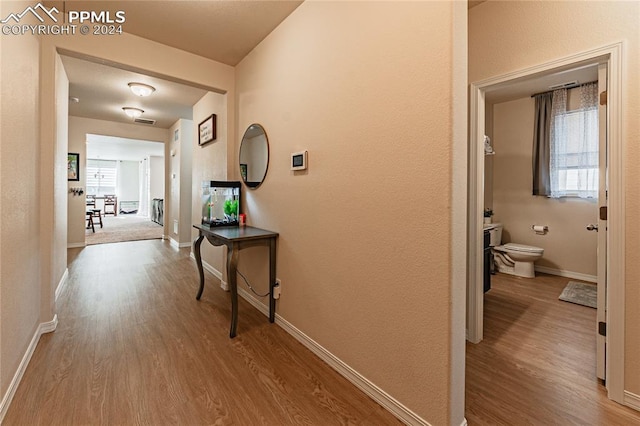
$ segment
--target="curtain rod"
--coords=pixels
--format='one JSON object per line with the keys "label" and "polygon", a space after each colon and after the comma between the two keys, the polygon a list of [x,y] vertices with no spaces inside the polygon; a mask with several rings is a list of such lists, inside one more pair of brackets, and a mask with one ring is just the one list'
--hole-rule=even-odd
{"label": "curtain rod", "polygon": [[[579,87],[581,87],[588,84],[596,83],[599,81],[597,80],[589,82],[586,83],[578,84],[577,84],[570,86],[564,88],[566,89],[571,89]],[[548,93],[550,93],[556,90],[558,90],[561,88],[557,88],[559,89],[550,90],[543,92],[536,93],[530,96],[532,97],[532,98],[536,96]]]}

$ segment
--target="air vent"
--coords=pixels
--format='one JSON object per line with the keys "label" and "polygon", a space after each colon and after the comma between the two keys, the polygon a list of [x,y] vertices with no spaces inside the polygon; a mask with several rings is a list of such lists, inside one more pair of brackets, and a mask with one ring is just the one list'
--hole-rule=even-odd
{"label": "air vent", "polygon": [[156,120],[139,117],[134,119],[134,122],[137,123],[145,124],[150,125],[155,125],[156,121]]}
{"label": "air vent", "polygon": [[568,89],[569,88],[577,87],[579,84],[578,80],[574,81],[558,84],[550,86],[549,87],[550,90],[554,90],[564,88]]}

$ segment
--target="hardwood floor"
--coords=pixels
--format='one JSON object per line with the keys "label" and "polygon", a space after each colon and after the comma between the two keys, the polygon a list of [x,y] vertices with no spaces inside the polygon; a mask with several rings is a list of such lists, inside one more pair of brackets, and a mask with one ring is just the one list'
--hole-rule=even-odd
{"label": "hardwood floor", "polygon": [[152,240],[92,246],[69,250],[69,280],[58,301],[58,330],[42,336],[4,420],[4,425],[127,425],[131,424],[302,425],[397,425],[402,423],[359,390],[245,301],[240,298],[238,336],[229,340],[230,308],[229,294],[219,289],[219,282],[209,273],[202,301],[195,301],[199,275],[187,249],[173,250],[166,241]]}
{"label": "hardwood floor", "polygon": [[640,425],[640,413],[609,400],[604,387],[595,377],[595,339],[596,309],[559,301],[558,297],[570,279],[541,274],[532,280],[502,274],[492,275],[492,289],[485,295],[484,340],[476,345],[467,342],[466,369],[466,417],[469,425],[565,425],[569,424],[588,425]]}

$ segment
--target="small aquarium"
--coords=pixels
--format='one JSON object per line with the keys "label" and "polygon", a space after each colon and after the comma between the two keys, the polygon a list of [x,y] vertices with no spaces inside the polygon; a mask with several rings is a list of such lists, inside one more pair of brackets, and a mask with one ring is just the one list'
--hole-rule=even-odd
{"label": "small aquarium", "polygon": [[203,181],[202,186],[202,223],[212,227],[219,226],[239,226],[240,198],[241,183],[238,181]]}

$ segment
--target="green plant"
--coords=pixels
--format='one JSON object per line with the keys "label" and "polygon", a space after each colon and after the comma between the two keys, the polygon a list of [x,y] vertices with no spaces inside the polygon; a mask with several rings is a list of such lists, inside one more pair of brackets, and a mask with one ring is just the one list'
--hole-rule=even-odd
{"label": "green plant", "polygon": [[238,200],[226,200],[224,204],[224,213],[229,216],[236,216],[238,213]]}

